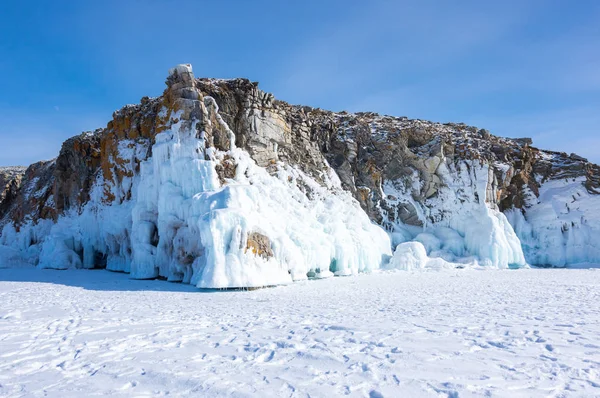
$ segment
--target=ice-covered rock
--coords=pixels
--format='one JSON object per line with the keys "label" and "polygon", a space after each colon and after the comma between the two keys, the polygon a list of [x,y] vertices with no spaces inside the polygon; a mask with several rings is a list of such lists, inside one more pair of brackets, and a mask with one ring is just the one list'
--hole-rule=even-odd
{"label": "ice-covered rock", "polygon": [[592,192],[585,187],[586,177],[578,177],[547,181],[541,184],[538,196],[532,194],[528,196],[525,209],[509,209],[506,214],[521,241],[527,260],[533,264],[557,266],[566,266],[570,264],[585,263],[600,263],[600,202],[597,194]]}
{"label": "ice-covered rock", "polygon": [[13,247],[5,246],[0,244],[0,268],[5,268],[21,266],[28,263],[23,257],[21,251]]}
{"label": "ice-covered rock", "polygon": [[[190,68],[186,66],[171,69],[162,100],[144,100],[140,110],[132,114],[130,106],[119,112],[106,130],[95,135],[82,135],[65,144],[57,161],[55,192],[60,192],[57,208],[62,213],[50,228],[37,220],[22,220],[5,228],[4,241],[16,241],[31,231],[46,228],[43,240],[29,240],[29,245],[38,247],[37,263],[40,268],[80,268],[105,267],[111,270],[128,272],[137,279],[161,277],[193,284],[202,288],[256,287],[283,284],[313,276],[350,275],[379,268],[388,261],[391,251],[389,237],[383,229],[372,222],[349,193],[343,190],[334,171],[322,160],[318,181],[297,166],[272,159],[267,168],[258,166],[247,151],[235,146],[236,136],[220,113],[218,103],[197,88]],[[103,151],[96,153],[84,144],[98,142]],[[84,164],[89,165],[85,172],[76,172]],[[73,161],[79,157],[85,162]]]}
{"label": "ice-covered rock", "polygon": [[530,264],[557,265],[600,261],[600,168],[576,156],[537,150],[529,139],[506,139],[464,124],[444,124],[366,113],[332,112],[278,101],[247,79],[195,79],[190,65],[180,65],[170,70],[162,97],[142,99],[139,105],[128,105],[115,112],[107,127],[66,140],[57,159],[31,165],[0,203],[0,244],[18,251],[24,261],[46,268],[95,267],[131,273],[133,278],[164,278],[208,288],[251,287],[288,283],[294,280],[352,274],[385,266],[397,245],[391,266],[404,269],[439,268],[474,265],[497,268],[524,267]]}

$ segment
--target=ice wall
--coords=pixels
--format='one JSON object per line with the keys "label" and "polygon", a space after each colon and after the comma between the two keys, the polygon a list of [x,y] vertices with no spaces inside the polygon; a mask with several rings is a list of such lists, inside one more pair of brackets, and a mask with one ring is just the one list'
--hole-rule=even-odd
{"label": "ice wall", "polygon": [[446,261],[464,264],[488,266],[496,268],[518,268],[527,266],[519,239],[505,216],[487,199],[487,195],[496,195],[494,190],[489,191],[493,176],[489,164],[476,160],[465,160],[455,163],[443,158],[435,170],[435,175],[441,182],[438,192],[430,198],[414,199],[421,190],[423,182],[415,169],[412,179],[389,181],[384,184],[383,190],[388,199],[388,208],[411,208],[416,214],[418,221],[409,226],[393,215],[385,214],[385,218],[393,220],[386,225],[390,231],[394,245],[413,240],[421,242],[427,251],[428,256]]}
{"label": "ice wall", "polygon": [[538,198],[532,193],[528,195],[525,210],[517,209],[509,210],[506,214],[521,241],[527,261],[533,264],[545,266],[563,266],[581,263],[600,263],[600,205],[597,195],[590,193],[585,186],[585,177],[548,180],[541,183]]}
{"label": "ice wall", "polygon": [[[324,187],[298,169],[279,162],[272,164],[268,169],[257,166],[247,152],[234,147],[231,136],[231,150],[221,151],[207,145],[207,132],[201,129],[216,120],[220,127],[233,134],[218,113],[218,108],[213,98],[188,94],[175,108],[185,108],[170,112],[163,110],[162,115],[170,115],[166,124],[169,128],[156,135],[149,158],[144,160],[149,143],[122,141],[119,145],[118,162],[130,177],[108,182],[99,174],[91,191],[91,198],[79,212],[66,213],[55,223],[25,223],[19,233],[6,227],[0,243],[19,247],[2,249],[10,262],[15,261],[17,251],[42,268],[87,268],[103,266],[110,270],[127,272],[139,279],[160,277],[193,284],[201,288],[224,288],[255,287],[284,284],[310,277],[321,278],[336,275],[349,275],[376,269],[387,263],[392,254],[389,237],[382,228],[372,223],[356,201],[344,190],[332,169],[323,171]],[[219,175],[218,168],[225,163],[236,170],[230,175]],[[106,185],[115,199],[109,203],[105,200]],[[141,163],[139,173],[134,172],[136,162]]]}
{"label": "ice wall", "polygon": [[[283,284],[296,280],[306,279],[308,275],[323,277],[334,274],[343,275],[379,268],[391,253],[389,239],[383,230],[372,223],[349,194],[334,186],[329,191],[298,170],[281,163],[274,165],[273,175],[257,165],[244,150],[234,148],[226,152],[213,150],[205,151],[204,132],[195,137],[196,123],[186,129],[176,122],[170,130],[158,135],[152,150],[153,157],[142,165],[136,203],[133,209],[132,252],[131,275],[138,278],[166,277],[170,280],[187,282],[203,288],[248,287]],[[215,167],[225,160],[235,165],[235,175],[222,185]],[[260,254],[253,239],[261,239],[269,246]]]}

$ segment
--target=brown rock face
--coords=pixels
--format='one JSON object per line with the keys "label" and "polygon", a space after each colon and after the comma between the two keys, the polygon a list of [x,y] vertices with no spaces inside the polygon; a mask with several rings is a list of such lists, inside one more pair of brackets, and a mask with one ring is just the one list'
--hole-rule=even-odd
{"label": "brown rock face", "polygon": [[[235,133],[235,144],[249,152],[258,165],[265,167],[277,161],[281,161],[295,165],[300,165],[318,180],[326,167],[319,144],[324,141],[319,139],[321,126],[312,125],[317,114],[334,115],[329,112],[324,112],[307,107],[295,107],[281,101],[274,100],[273,96],[258,89],[258,83],[253,83],[246,79],[223,80],[205,79],[196,79],[196,87],[206,96],[212,97],[218,105],[220,114]],[[215,147],[226,150],[229,146],[228,135],[217,128],[212,135]]]}
{"label": "brown rock face", "polygon": [[14,195],[20,186],[21,180],[26,170],[26,167],[0,167],[0,205],[8,197]]}
{"label": "brown rock face", "polygon": [[84,204],[88,201],[91,187],[95,180],[97,171],[100,165],[101,154],[99,134],[84,133],[79,136],[73,137],[63,143],[59,156],[56,160],[56,165],[54,171],[55,182],[54,189],[54,196],[56,211],[60,213],[73,207],[76,208]]}
{"label": "brown rock face", "polygon": [[268,237],[260,233],[256,232],[251,232],[248,236],[246,252],[250,251],[252,253],[256,255],[264,258],[268,258],[273,257],[273,252],[271,248],[271,243]]}
{"label": "brown rock face", "polygon": [[53,193],[55,161],[46,161],[33,164],[26,169],[23,175],[12,181],[10,184],[12,188],[8,191],[3,201],[0,202],[0,227],[9,222],[13,222],[17,228],[25,221],[30,220],[35,221],[41,218],[46,219],[55,219],[56,215]]}
{"label": "brown rock face", "polygon": [[[2,167],[0,170],[0,216],[7,213],[11,203],[13,203],[16,197],[21,184],[22,178],[25,173],[26,169],[25,167]],[[0,218],[0,227],[5,223]]]}

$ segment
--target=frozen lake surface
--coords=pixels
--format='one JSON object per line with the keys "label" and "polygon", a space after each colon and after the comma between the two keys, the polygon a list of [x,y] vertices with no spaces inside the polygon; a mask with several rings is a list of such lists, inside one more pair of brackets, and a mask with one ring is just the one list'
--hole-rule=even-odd
{"label": "frozen lake surface", "polygon": [[289,286],[249,291],[202,292],[191,286],[158,281],[129,280],[128,275],[101,271],[74,270],[0,269],[0,396],[23,396],[76,397],[102,395],[125,396],[242,396],[311,397],[344,395],[372,397],[425,396],[498,396],[525,397],[600,396],[600,269],[532,269],[505,271],[378,272],[373,274],[297,283]]}

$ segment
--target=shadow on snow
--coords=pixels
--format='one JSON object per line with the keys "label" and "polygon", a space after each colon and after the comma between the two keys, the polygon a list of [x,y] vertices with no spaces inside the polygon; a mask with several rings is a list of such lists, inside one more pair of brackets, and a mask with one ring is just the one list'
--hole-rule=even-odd
{"label": "shadow on snow", "polygon": [[0,282],[21,282],[58,284],[67,286],[78,287],[86,290],[105,291],[157,291],[191,293],[204,292],[192,285],[179,283],[168,282],[164,280],[155,279],[151,280],[141,280],[131,279],[128,274],[108,271],[104,270],[76,270],[72,269],[66,270],[40,269],[34,268],[0,268]]}

